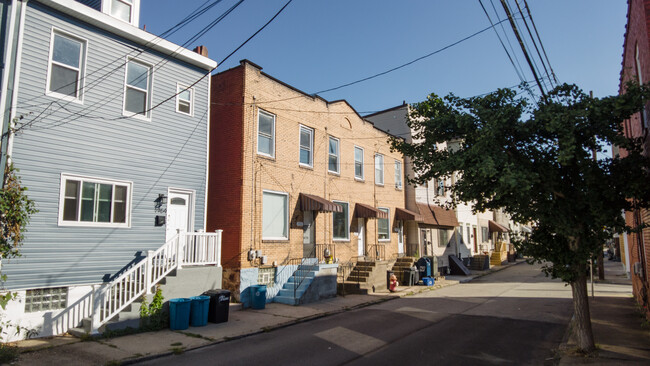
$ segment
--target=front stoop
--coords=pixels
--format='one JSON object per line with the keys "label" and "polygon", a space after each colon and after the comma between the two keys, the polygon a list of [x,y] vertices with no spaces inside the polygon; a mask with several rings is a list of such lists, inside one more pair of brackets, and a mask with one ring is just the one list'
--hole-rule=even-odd
{"label": "front stoop", "polygon": [[[315,264],[308,267],[315,267],[315,271],[309,271],[302,282],[298,286],[295,281],[296,281],[295,274],[286,282],[283,287],[273,299],[274,302],[290,305],[299,305],[309,303],[336,296],[336,276],[338,264]],[[294,286],[297,286],[294,292]]]}
{"label": "front stoop", "polygon": [[393,262],[385,260],[379,261],[359,261],[349,275],[343,282],[338,284],[339,292],[347,294],[366,294],[381,291],[387,291],[387,284],[386,271],[392,266]]}

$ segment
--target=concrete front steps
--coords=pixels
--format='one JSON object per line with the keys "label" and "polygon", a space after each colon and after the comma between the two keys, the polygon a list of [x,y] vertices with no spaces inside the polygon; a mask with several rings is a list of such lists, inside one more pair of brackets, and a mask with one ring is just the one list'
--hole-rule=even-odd
{"label": "concrete front steps", "polygon": [[474,255],[470,260],[470,264],[468,268],[471,270],[480,270],[480,271],[489,269],[489,260],[487,255]]}
{"label": "concrete front steps", "polygon": [[507,262],[507,252],[502,252],[496,251],[491,253],[490,258],[490,265],[502,265],[506,260]]}
{"label": "concrete front steps", "polygon": [[[181,269],[170,272],[159,284],[161,288],[164,299],[163,311],[168,313],[168,300],[174,298],[186,298],[199,295],[208,290],[221,288],[222,280],[222,267],[212,266],[198,266],[194,267],[184,267]],[[99,328],[101,334],[107,330],[119,330],[129,328],[139,328],[140,324],[140,311],[141,301],[137,300],[128,306],[121,312]],[[91,333],[91,318],[84,318],[78,327],[68,329],[68,333],[81,338],[86,336]],[[147,303],[151,302],[153,294],[146,295]]]}
{"label": "concrete front steps", "polygon": [[410,274],[410,269],[415,265],[416,259],[412,257],[399,257],[396,261],[392,268],[392,270],[397,278],[400,284],[403,284],[406,278],[407,274]]}
{"label": "concrete front steps", "polygon": [[380,261],[358,261],[350,274],[343,282],[338,284],[340,294],[341,293],[348,294],[352,293],[359,294],[365,294],[380,291],[387,291],[387,284],[386,271],[394,265],[395,261],[380,260]]}
{"label": "concrete front steps", "polygon": [[[290,305],[299,305],[309,303],[336,296],[337,285],[336,280],[338,264],[323,264],[314,263],[299,266],[298,269],[283,286],[283,287],[273,299],[274,302]],[[297,274],[301,270],[307,271],[299,275],[304,277],[299,279]]]}

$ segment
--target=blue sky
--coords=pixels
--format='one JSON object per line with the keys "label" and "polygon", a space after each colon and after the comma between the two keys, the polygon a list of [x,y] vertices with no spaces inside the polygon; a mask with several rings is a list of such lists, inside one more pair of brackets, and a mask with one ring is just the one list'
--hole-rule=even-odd
{"label": "blue sky", "polygon": [[[489,26],[489,22],[477,0],[326,0],[294,0],[275,21],[217,69],[224,70],[238,65],[239,60],[246,58],[262,66],[265,72],[303,91],[311,93],[334,87],[390,69],[442,48]],[[527,0],[551,65],[560,82],[574,83],[597,96],[617,94],[627,7],[626,0]],[[345,99],[361,114],[385,109],[407,102],[418,102],[433,92],[443,96],[451,92],[460,96],[471,96],[518,84],[520,80],[492,29],[453,47],[387,75],[320,95],[329,100]],[[207,46],[212,59],[220,61],[251,35],[285,4],[287,0],[246,0],[191,47],[201,44]],[[146,25],[149,32],[159,35],[201,5],[206,0],[142,0],[140,25]],[[210,11],[168,39],[180,45],[238,1],[224,0]],[[533,78],[509,25],[506,21],[503,25],[528,81]],[[495,22],[492,2],[503,20],[504,14],[499,0],[483,0]],[[516,0],[508,0],[514,8]]]}

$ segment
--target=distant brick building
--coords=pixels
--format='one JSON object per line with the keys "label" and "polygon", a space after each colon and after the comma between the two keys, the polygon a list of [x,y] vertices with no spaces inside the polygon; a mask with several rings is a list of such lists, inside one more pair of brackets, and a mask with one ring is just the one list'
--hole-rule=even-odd
{"label": "distant brick building", "polygon": [[[627,24],[625,35],[619,94],[625,93],[625,82],[632,80],[636,80],[642,83],[650,83],[650,0],[628,0]],[[629,255],[629,262],[627,257],[623,259],[627,264],[633,281],[634,294],[638,303],[645,307],[647,316],[650,316],[648,296],[650,279],[649,273],[650,265],[648,258],[650,251],[650,228],[645,228],[640,235],[634,234],[624,235],[621,241],[621,251],[623,256]],[[647,136],[650,125],[650,110],[648,106],[641,112],[636,114],[630,119],[624,122],[624,131],[627,137],[638,137]],[[631,226],[636,226],[642,223],[650,223],[650,211],[645,210],[638,212],[626,212],[626,223]],[[619,153],[622,157],[627,153],[623,150],[614,149],[614,153]],[[650,152],[650,146],[645,146],[646,153]]]}
{"label": "distant brick building", "polygon": [[283,283],[278,273],[295,259],[315,257],[323,260],[326,248],[340,264],[362,257],[394,258],[403,252],[404,234],[397,212],[404,208],[404,164],[400,153],[390,152],[389,135],[363,119],[346,101],[329,101],[307,94],[264,73],[259,66],[245,60],[239,66],[212,76],[211,115],[207,230],[223,229],[223,247],[224,285],[239,296],[251,285],[270,282],[268,299]]}

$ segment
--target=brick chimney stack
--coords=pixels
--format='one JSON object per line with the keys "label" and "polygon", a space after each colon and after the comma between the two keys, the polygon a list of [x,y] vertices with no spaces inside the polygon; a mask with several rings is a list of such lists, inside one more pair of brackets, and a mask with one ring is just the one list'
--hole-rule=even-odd
{"label": "brick chimney stack", "polygon": [[197,46],[193,51],[203,56],[208,57],[208,48],[202,45],[201,46]]}

